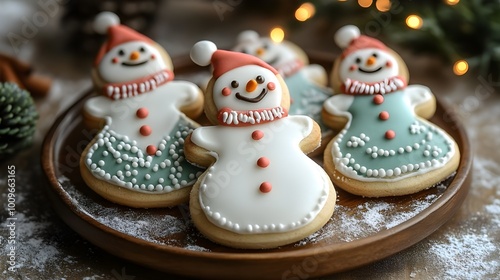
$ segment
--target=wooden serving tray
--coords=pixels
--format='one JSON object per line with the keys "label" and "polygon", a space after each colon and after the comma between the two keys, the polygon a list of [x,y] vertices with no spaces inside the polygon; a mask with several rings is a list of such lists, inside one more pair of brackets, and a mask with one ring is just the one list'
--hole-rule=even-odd
{"label": "wooden serving tray", "polygon": [[[352,269],[387,257],[409,247],[425,238],[450,219],[460,206],[467,194],[471,180],[472,151],[464,128],[455,115],[438,100],[436,115],[430,120],[446,130],[457,141],[461,154],[460,164],[456,173],[438,186],[416,194],[397,198],[371,199],[351,195],[337,188],[338,199],[334,214],[330,220],[320,231],[297,243],[270,250],[238,250],[215,244],[204,238],[191,223],[187,205],[162,209],[133,209],[117,205],[103,199],[86,186],[79,173],[79,156],[96,132],[83,128],[81,109],[86,99],[92,95],[88,92],[57,119],[43,142],[42,163],[44,171],[50,183],[48,192],[52,204],[58,214],[72,229],[97,246],[117,256],[151,268],[175,274],[200,278],[235,279],[301,279],[305,276],[314,277]],[[177,75],[188,77],[204,70],[192,64],[185,58],[174,60]],[[331,57],[312,56],[311,62],[323,64],[329,70],[333,61]],[[321,155],[318,160],[321,164]]]}

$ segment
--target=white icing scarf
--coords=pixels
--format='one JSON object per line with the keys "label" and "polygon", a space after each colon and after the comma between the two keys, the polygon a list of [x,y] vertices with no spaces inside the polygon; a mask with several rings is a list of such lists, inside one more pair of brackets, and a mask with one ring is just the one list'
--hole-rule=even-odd
{"label": "white icing scarf", "polygon": [[151,91],[159,86],[164,84],[174,79],[174,73],[169,70],[165,69],[160,72],[127,82],[121,83],[111,83],[104,85],[103,90],[103,94],[109,98],[115,100],[122,99],[140,94]]}
{"label": "white icing scarf", "polygon": [[366,83],[355,80],[351,80],[348,77],[342,86],[342,90],[345,94],[356,95],[362,95],[385,94],[389,93],[405,88],[406,84],[405,79],[399,76],[394,76],[396,77],[387,78],[382,81],[373,83]]}
{"label": "white icing scarf", "polygon": [[298,59],[294,59],[296,60],[289,61],[289,62],[278,65],[275,67],[283,78],[290,76],[294,74],[304,66],[303,62]]}
{"label": "white icing scarf", "polygon": [[224,108],[220,110],[218,116],[218,120],[221,125],[230,126],[248,126],[256,124],[260,124],[270,122],[287,116],[288,114],[287,110],[279,106],[272,108],[255,110],[241,111],[236,111],[229,108]]}

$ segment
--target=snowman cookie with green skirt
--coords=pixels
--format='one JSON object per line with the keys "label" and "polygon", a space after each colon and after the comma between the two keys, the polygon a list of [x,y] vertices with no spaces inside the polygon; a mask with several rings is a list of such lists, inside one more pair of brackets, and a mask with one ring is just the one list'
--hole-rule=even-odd
{"label": "snowman cookie with green skirt", "polygon": [[170,58],[164,49],[151,39],[119,23],[119,18],[113,13],[105,12],[98,15],[95,22],[96,29],[108,37],[97,55],[92,73],[97,95],[87,99],[83,109],[84,125],[99,132],[82,153],[80,168],[83,179],[90,188],[106,199],[116,203],[132,207],[144,208],[172,206],[187,201],[191,187],[203,170],[186,161],[183,150],[184,140],[189,133],[199,125],[192,120],[202,113],[203,105],[203,96],[200,89],[192,83],[174,80],[173,68]]}
{"label": "snowman cookie with green skirt", "polygon": [[323,120],[331,127],[340,131],[327,146],[324,153],[324,167],[335,185],[353,194],[369,197],[399,196],[415,193],[438,184],[456,171],[459,163],[460,153],[456,141],[442,129],[426,120],[434,114],[436,106],[436,100],[429,88],[421,85],[408,85],[408,71],[404,62],[400,56],[377,39],[362,35],[357,27],[349,25],[338,30],[335,36],[335,43],[344,50],[335,62],[331,77],[331,81],[336,94],[325,102],[323,109]]}

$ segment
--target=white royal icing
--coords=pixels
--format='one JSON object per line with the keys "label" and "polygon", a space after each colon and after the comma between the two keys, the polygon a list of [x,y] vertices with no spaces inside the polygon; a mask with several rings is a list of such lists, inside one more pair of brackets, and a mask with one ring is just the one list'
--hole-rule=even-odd
{"label": "white royal icing", "polygon": [[[199,200],[202,210],[210,221],[220,227],[238,233],[245,234],[279,232],[287,232],[301,227],[311,222],[325,205],[329,192],[330,181],[326,172],[300,150],[299,143],[312,131],[313,121],[307,116],[289,116],[269,123],[242,127],[217,126],[196,128],[192,135],[192,141],[197,145],[211,151],[216,161],[207,171],[200,184]],[[269,182],[272,186],[272,190],[266,194],[258,190],[262,182]],[[256,162],[262,157],[268,158],[270,164],[265,168],[259,167]],[[253,140],[252,133],[258,129],[264,136],[259,140]]]}
{"label": "white royal icing", "polygon": [[[97,68],[100,75],[107,83],[131,81],[160,71],[167,68],[165,63],[158,49],[152,45],[141,41],[132,41],[117,45],[105,54],[97,67]],[[136,51],[140,55],[136,58],[132,60],[132,52]]]}
{"label": "white royal icing", "polygon": [[[399,68],[398,63],[394,56],[385,51],[375,48],[367,48],[365,49],[361,49],[347,55],[341,62],[339,68],[339,75],[342,81],[349,79],[366,83],[374,83],[382,81],[386,78],[397,76],[399,73]],[[374,63],[370,65],[367,64],[370,57],[375,57]],[[360,70],[370,71],[377,71],[372,73],[365,73]]]}
{"label": "white royal icing", "polygon": [[[280,82],[274,74],[269,70],[256,65],[245,65],[231,70],[223,74],[215,81],[213,89],[213,99],[218,110],[225,108],[229,108],[237,111],[263,109],[264,108],[273,108],[280,105],[282,96],[282,90]],[[247,83],[252,80],[256,80],[257,76],[261,76],[264,80],[263,84],[259,84],[251,93],[246,90]],[[264,97],[258,103],[246,102],[235,97],[237,93],[246,98],[255,98],[264,93]],[[222,94],[224,88],[230,89],[230,94],[226,96]],[[237,81],[238,85],[235,89],[231,85],[233,81]],[[274,85],[274,89],[269,89],[268,86],[270,82]]]}
{"label": "white royal icing", "polygon": [[[129,140],[134,141],[141,150],[145,151],[148,145],[158,145],[166,134],[167,134],[173,129],[182,113],[178,108],[192,103],[197,99],[199,92],[198,88],[192,83],[180,81],[172,81],[149,92],[135,96],[117,100],[112,100],[104,96],[91,97],[84,105],[84,110],[89,114],[98,118],[105,118],[106,122],[110,129],[119,134],[128,137]],[[149,113],[147,118],[137,118],[136,111],[144,107]],[[141,135],[139,131],[144,124],[151,128],[151,134],[148,136]]]}

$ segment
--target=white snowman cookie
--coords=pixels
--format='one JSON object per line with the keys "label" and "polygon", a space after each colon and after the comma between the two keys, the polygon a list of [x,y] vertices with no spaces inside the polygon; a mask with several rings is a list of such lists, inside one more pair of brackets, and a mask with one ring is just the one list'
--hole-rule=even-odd
{"label": "white snowman cookie", "polygon": [[99,132],[82,154],[80,167],[82,176],[87,185],[101,196],[116,203],[132,207],[146,208],[171,206],[188,200],[190,189],[203,170],[190,164],[185,158],[183,148],[185,138],[198,125],[190,119],[201,114],[203,106],[203,97],[198,87],[188,82],[173,80],[174,76],[170,59],[164,49],[147,37],[125,26],[119,24],[119,18],[114,14],[105,11],[96,17],[96,29],[108,33],[108,39],[104,44],[96,58],[93,76],[98,95],[87,100],[84,106],[83,113],[86,126],[90,128],[97,128]]}
{"label": "white snowman cookie", "polygon": [[256,57],[243,53],[220,50],[210,41],[202,41],[195,44],[191,52],[191,57],[195,63],[204,66],[211,63],[213,67],[213,77],[209,83],[206,93],[205,113],[214,126],[196,128],[186,140],[186,155],[189,161],[208,167],[193,188],[190,200],[190,211],[195,226],[207,237],[217,243],[238,248],[271,248],[295,242],[318,230],[329,220],[333,212],[336,199],[336,193],[330,180],[322,168],[306,155],[319,146],[320,132],[318,125],[308,116],[288,116],[289,99],[287,87],[280,75],[275,69]]}
{"label": "white snowman cookie", "polygon": [[[321,66],[317,64],[310,64],[306,53],[296,45],[286,40],[279,43],[274,42],[268,37],[259,37],[259,33],[249,30],[240,33],[237,39],[237,43],[233,50],[244,53],[250,54],[259,58],[270,65],[278,71],[283,78],[289,90],[291,102],[289,113],[291,115],[306,115],[310,117],[319,124],[322,134],[323,140],[328,141],[332,135],[331,129],[324,124],[321,117],[322,108],[324,101],[332,95],[332,90],[326,86],[327,82],[327,75],[325,69]],[[316,150],[321,152],[321,149]]]}
{"label": "white snowman cookie", "polygon": [[328,145],[324,153],[324,167],[336,185],[353,194],[370,197],[396,196],[410,194],[432,187],[452,174],[458,167],[460,156],[457,144],[444,130],[425,120],[435,113],[435,99],[429,88],[419,85],[408,85],[408,71],[402,58],[378,40],[360,34],[358,27],[349,25],[342,28],[335,34],[335,42],[345,50],[336,61],[332,74],[332,84],[338,93],[325,102],[323,116],[326,123],[340,131]]}

